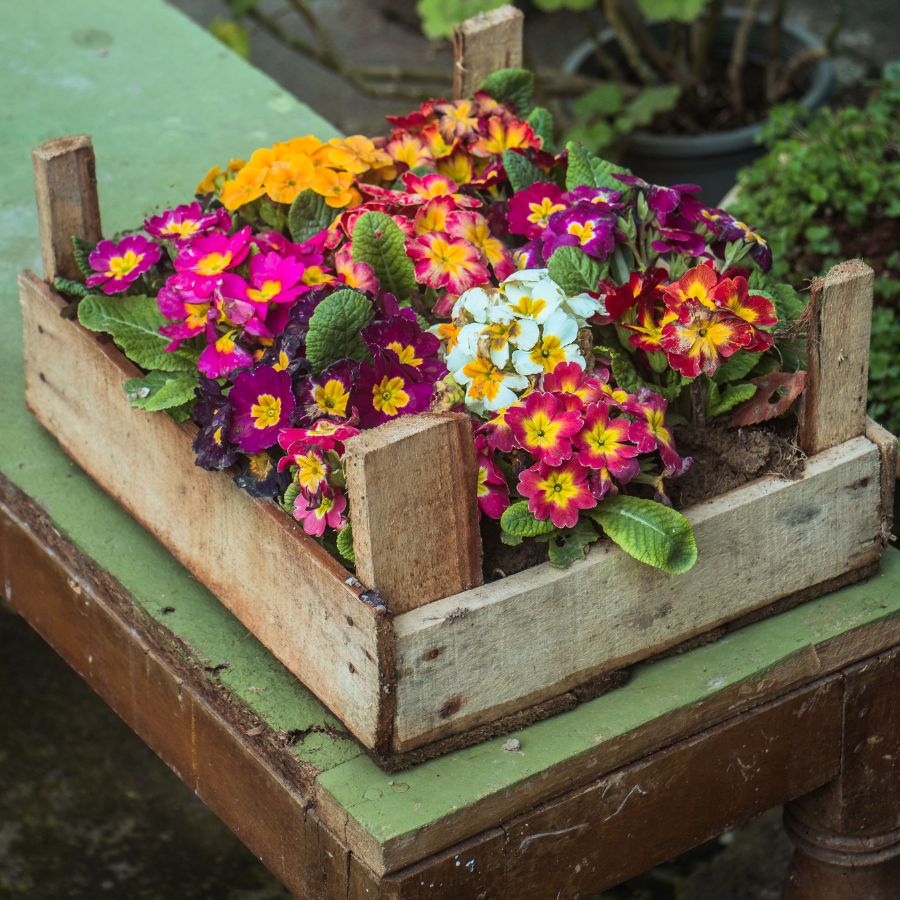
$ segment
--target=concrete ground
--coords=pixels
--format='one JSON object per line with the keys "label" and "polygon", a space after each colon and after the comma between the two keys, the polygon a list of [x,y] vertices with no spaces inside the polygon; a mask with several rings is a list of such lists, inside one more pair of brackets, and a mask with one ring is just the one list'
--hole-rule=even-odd
{"label": "concrete ground", "polygon": [[[0,898],[150,898],[264,900],[288,896],[260,864],[19,618],[0,608],[0,747]],[[606,895],[617,900],[776,900],[790,851],[773,812]],[[451,56],[446,45],[426,41],[417,31],[412,0],[312,0],[340,51],[360,63],[450,70]],[[369,98],[313,62],[305,61],[259,32],[252,34],[252,61],[345,131],[378,132],[385,114],[412,107],[411,100]],[[849,85],[892,58],[900,58],[900,14],[896,0],[859,0],[841,39],[837,67],[841,82]],[[576,17],[529,17],[525,43],[531,64],[557,66],[582,33]],[[830,9],[823,15],[821,0],[802,0],[788,5],[793,18],[820,34],[827,28]],[[176,0],[176,5],[204,25],[227,10],[222,0]],[[263,0],[267,8],[277,8],[280,0]]]}

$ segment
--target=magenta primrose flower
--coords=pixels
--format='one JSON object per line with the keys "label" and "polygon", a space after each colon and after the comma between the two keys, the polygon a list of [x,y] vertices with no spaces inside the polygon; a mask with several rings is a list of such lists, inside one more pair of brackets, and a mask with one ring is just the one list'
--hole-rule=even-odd
{"label": "magenta primrose flower", "polygon": [[513,234],[522,235],[530,240],[541,236],[548,225],[550,216],[566,209],[565,196],[561,188],[550,182],[538,182],[515,193],[509,201],[508,219],[509,231]]}
{"label": "magenta primrose flower", "polygon": [[562,246],[576,246],[589,255],[599,259],[605,259],[615,250],[615,213],[604,206],[587,202],[580,202],[566,210],[553,214],[550,218],[543,239],[543,250],[545,258],[549,258],[555,250]]}
{"label": "magenta primrose flower", "polygon": [[447,374],[447,368],[438,356],[441,345],[439,339],[434,335],[421,329],[416,321],[402,315],[398,315],[385,320],[375,322],[366,327],[361,334],[372,352],[383,351],[394,357],[403,367],[409,367],[410,374],[417,381],[434,383]]}
{"label": "magenta primrose flower", "polygon": [[434,388],[433,383],[413,381],[408,368],[398,363],[393,355],[377,351],[373,354],[374,364],[365,363],[360,367],[358,379],[354,389],[351,402],[359,411],[360,422],[363,427],[371,427],[394,419],[398,416],[426,411],[431,400]]}
{"label": "magenta primrose flower", "polygon": [[506,480],[502,472],[490,456],[479,453],[477,459],[478,467],[477,486],[476,491],[480,512],[492,519],[500,519],[505,509],[510,505],[509,492]]}
{"label": "magenta primrose flower", "polygon": [[110,240],[101,240],[89,257],[89,263],[95,274],[87,276],[87,287],[102,286],[103,292],[108,295],[118,294],[124,291],[139,277],[159,261],[161,254],[160,247],[141,235],[130,235],[115,243]]}
{"label": "magenta primrose flower", "polygon": [[237,376],[228,398],[233,410],[230,439],[245,453],[257,453],[276,444],[281,429],[288,425],[296,404],[292,389],[291,375],[268,366],[257,366],[254,370],[242,372]]}
{"label": "magenta primrose flower", "polygon": [[243,262],[249,252],[251,228],[247,226],[230,236],[217,233],[198,237],[180,249],[174,263],[177,273],[192,276],[196,291],[208,295],[220,282],[221,275]]}
{"label": "magenta primrose flower", "polygon": [[253,359],[249,351],[236,342],[235,329],[230,330],[223,334],[218,333],[213,323],[208,323],[206,333],[208,344],[201,353],[198,360],[198,368],[201,373],[212,379],[226,376],[236,369],[252,364]]}
{"label": "magenta primrose flower", "polygon": [[159,240],[170,240],[181,243],[211,231],[228,232],[232,226],[232,217],[225,209],[221,208],[209,213],[204,213],[200,203],[194,202],[186,205],[181,205],[145,220],[143,226],[148,235]]}

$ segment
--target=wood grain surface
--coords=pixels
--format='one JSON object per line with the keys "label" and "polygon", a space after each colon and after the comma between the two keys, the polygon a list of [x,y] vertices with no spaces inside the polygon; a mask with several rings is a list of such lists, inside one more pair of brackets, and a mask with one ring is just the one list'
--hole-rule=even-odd
{"label": "wood grain surface", "polygon": [[464,98],[472,96],[484,79],[496,70],[507,68],[517,68],[522,66],[524,16],[522,12],[508,4],[466,20],[454,30],[454,97]]}

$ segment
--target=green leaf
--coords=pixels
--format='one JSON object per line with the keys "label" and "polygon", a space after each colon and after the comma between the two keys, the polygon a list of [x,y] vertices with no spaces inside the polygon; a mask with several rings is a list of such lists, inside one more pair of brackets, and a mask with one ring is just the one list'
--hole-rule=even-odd
{"label": "green leaf", "polygon": [[132,406],[150,412],[171,409],[189,404],[195,399],[195,388],[199,385],[196,373],[167,372],[155,370],[142,377],[126,379],[123,386],[127,398]]}
{"label": "green leaf", "polygon": [[355,556],[353,544],[352,526],[348,523],[337,533],[336,544],[338,551],[343,558],[351,563],[355,564]]}
{"label": "green leaf", "polygon": [[352,249],[354,262],[367,262],[372,268],[382,289],[393,293],[401,302],[407,300],[417,290],[413,263],[406,253],[404,236],[395,222],[385,212],[365,212],[355,223],[352,236]]}
{"label": "green leaf", "polygon": [[718,368],[714,377],[716,382],[720,384],[738,381],[748,376],[762,357],[762,353],[752,353],[739,351],[726,359]]}
{"label": "green leaf", "polygon": [[554,138],[554,118],[548,109],[539,106],[532,109],[527,118],[527,122],[531,126],[537,137],[541,139],[542,145],[542,149],[548,152],[553,152]]}
{"label": "green leaf", "polygon": [[288,514],[293,515],[294,511],[294,503],[297,497],[300,493],[300,486],[295,482],[291,482],[286,489],[281,501],[281,506]]}
{"label": "green leaf", "polygon": [[642,14],[653,21],[668,20],[673,20],[677,22],[688,23],[695,21],[705,9],[708,0],[637,0],[637,4]]}
{"label": "green leaf", "polygon": [[306,189],[296,196],[290,207],[288,214],[288,228],[292,240],[299,243],[303,243],[330,226],[335,217],[335,211],[327,205],[322,197],[310,189]]}
{"label": "green leaf", "polygon": [[420,18],[424,34],[431,40],[451,37],[455,26],[475,15],[492,10],[503,4],[507,0],[418,0],[416,8]]}
{"label": "green leaf", "polygon": [[583,292],[596,290],[598,281],[606,276],[608,264],[602,263],[586,254],[577,247],[563,246],[556,250],[550,258],[548,268],[550,278],[559,285],[569,297]]}
{"label": "green leaf", "polygon": [[691,524],[682,514],[657,502],[620,494],[603,500],[597,507],[589,512],[590,517],[602,527],[607,536],[627,553],[636,559],[670,574],[681,574],[690,570],[697,561],[697,549]]}
{"label": "green leaf", "polygon": [[709,415],[713,417],[724,415],[740,404],[752,398],[757,393],[757,385],[745,383],[727,385],[724,390],[720,392],[718,385],[712,381],[709,398]]}
{"label": "green leaf", "polygon": [[531,109],[534,84],[534,74],[528,70],[516,68],[507,68],[498,70],[490,74],[479,86],[479,90],[484,91],[499,102],[512,106],[520,118],[525,118]]}
{"label": "green leaf", "polygon": [[503,155],[503,165],[512,187],[514,191],[522,190],[537,182],[548,181],[550,177],[536,166],[524,155],[511,150],[504,150]]}
{"label": "green leaf", "polygon": [[621,191],[625,187],[622,182],[612,177],[614,173],[629,173],[628,169],[617,165],[607,160],[596,157],[592,157],[590,161],[591,168],[594,180],[594,186],[599,188],[603,187]]}
{"label": "green leaf", "polygon": [[603,82],[580,96],[573,104],[573,110],[578,117],[611,116],[619,112],[623,104],[623,97],[621,89],[618,85],[612,82]]}
{"label": "green leaf", "polygon": [[528,507],[527,501],[519,501],[510,505],[503,513],[500,521],[502,530],[512,536],[523,538],[547,534],[554,531],[555,527],[550,520],[537,520]]}
{"label": "green leaf", "polygon": [[109,298],[90,294],[83,298],[78,306],[78,318],[82,325],[90,330],[111,335],[114,341],[132,361],[145,370],[159,370],[168,372],[191,371],[195,369],[198,356],[197,352],[184,345],[171,353],[165,350],[171,339],[159,334],[158,328],[169,323],[159,310],[155,298],[144,296],[129,296]]}
{"label": "green leaf", "polygon": [[278,231],[282,231],[287,223],[287,217],[284,205],[275,203],[268,200],[263,200],[259,206],[259,215],[263,222],[273,230]]}
{"label": "green leaf", "polygon": [[193,400],[177,406],[166,409],[165,413],[177,423],[182,423],[189,420],[193,411],[194,401]]}
{"label": "green leaf", "polygon": [[77,265],[82,274],[86,278],[94,273],[89,261],[89,255],[96,248],[76,235],[71,235],[71,241],[74,258]]}
{"label": "green leaf", "polygon": [[573,528],[558,529],[548,537],[548,555],[550,563],[556,568],[566,568],[576,561],[584,558],[587,547],[598,539],[599,535],[596,529],[589,519],[581,518]]}
{"label": "green leaf", "polygon": [[658,113],[673,109],[677,103],[680,95],[680,88],[676,85],[645,87],[629,104],[625,112],[630,122],[632,127],[649,125]]}
{"label": "green leaf", "polygon": [[574,141],[569,141],[566,145],[568,160],[566,175],[566,190],[571,191],[580,186],[595,187],[594,174],[591,165],[591,156],[583,145]]}
{"label": "green leaf", "polygon": [[374,318],[370,301],[361,292],[351,289],[343,289],[332,294],[319,303],[310,320],[306,343],[306,354],[314,372],[318,373],[332,363],[345,358],[363,360],[368,357],[368,351],[360,332]]}
{"label": "green leaf", "polygon": [[501,529],[500,536],[501,541],[504,545],[511,546],[517,546],[522,544],[524,539],[520,536],[514,535]]}
{"label": "green leaf", "polygon": [[53,286],[56,291],[67,296],[76,297],[84,297],[92,291],[82,282],[69,279],[57,276],[54,280]]}

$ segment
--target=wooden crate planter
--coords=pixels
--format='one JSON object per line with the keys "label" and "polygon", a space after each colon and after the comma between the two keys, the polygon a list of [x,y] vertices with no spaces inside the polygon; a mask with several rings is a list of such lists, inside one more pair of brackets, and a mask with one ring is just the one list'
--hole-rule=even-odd
{"label": "wooden crate planter", "polygon": [[[59,314],[66,302],[30,271],[21,275],[27,405],[73,459],[150,531],[383,761],[396,765],[564,708],[596,680],[730,623],[812,597],[874,572],[891,525],[896,440],[864,416],[872,290],[872,270],[849,261],[814,286],[808,384],[799,439],[810,459],[797,480],[765,477],[684,511],[695,527],[700,562],[688,575],[673,577],[641,565],[609,543],[596,544],[586,559],[562,571],[545,564],[484,586],[481,582],[481,551],[474,497],[475,457],[467,417],[441,413],[402,418],[348,440],[346,464],[359,577],[350,574],[274,504],[254,499],[234,485],[229,474],[196,469],[191,444],[195,426],[131,409],[122,389],[122,380],[140,373],[112,344]],[[70,274],[72,261],[63,234],[100,235],[93,156],[87,139],[63,139],[34,152],[46,276]]]}

